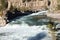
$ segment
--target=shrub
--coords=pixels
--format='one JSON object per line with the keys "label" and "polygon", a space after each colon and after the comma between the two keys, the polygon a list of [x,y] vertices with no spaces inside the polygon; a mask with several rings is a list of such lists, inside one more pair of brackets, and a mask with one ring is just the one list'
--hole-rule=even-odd
{"label": "shrub", "polygon": [[0,0],[0,11],[6,9],[8,5],[7,0]]}
{"label": "shrub", "polygon": [[47,27],[51,29],[52,29],[53,25],[52,24],[48,24]]}
{"label": "shrub", "polygon": [[60,10],[60,5],[57,5],[57,10]]}
{"label": "shrub", "polygon": [[58,5],[57,5],[56,9],[59,10],[60,10],[60,0],[57,0]]}

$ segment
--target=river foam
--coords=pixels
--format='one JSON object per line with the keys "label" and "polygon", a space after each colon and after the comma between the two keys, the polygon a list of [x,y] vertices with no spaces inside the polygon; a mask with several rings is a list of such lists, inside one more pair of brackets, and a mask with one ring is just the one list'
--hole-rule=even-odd
{"label": "river foam", "polygon": [[[52,40],[51,35],[48,33],[49,31],[47,27],[47,25],[35,25],[34,23],[39,23],[35,21],[38,21],[36,19],[34,22],[34,20],[27,21],[31,23],[31,22],[34,24],[30,25],[27,23],[26,22],[27,19],[31,17],[30,15],[28,16],[26,16],[19,19],[14,20],[10,23],[5,26],[6,27],[1,27],[0,30],[0,40]],[[37,15],[38,15],[38,14],[37,13]],[[33,18],[33,15],[32,16]],[[18,24],[18,22],[19,22],[19,23]],[[41,23],[41,22],[40,21],[40,23]]]}

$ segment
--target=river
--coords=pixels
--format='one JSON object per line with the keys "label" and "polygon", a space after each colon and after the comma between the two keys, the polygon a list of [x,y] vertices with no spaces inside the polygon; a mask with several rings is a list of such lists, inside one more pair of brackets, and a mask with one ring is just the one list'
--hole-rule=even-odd
{"label": "river", "polygon": [[49,31],[48,27],[47,29],[47,24],[49,21],[49,19],[48,19],[44,17],[45,18],[40,18],[40,16],[45,15],[46,11],[41,11],[43,12],[33,13],[31,14],[26,16],[20,17],[18,17],[14,19],[8,24],[4,27],[0,27],[0,40],[52,40],[51,35],[48,33]]}

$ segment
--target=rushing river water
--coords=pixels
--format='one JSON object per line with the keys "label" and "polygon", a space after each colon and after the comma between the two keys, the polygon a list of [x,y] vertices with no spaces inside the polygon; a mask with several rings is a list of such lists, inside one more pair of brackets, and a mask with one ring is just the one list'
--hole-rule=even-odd
{"label": "rushing river water", "polygon": [[4,27],[1,27],[0,30],[0,40],[52,40],[51,35],[48,33],[49,31],[47,27],[47,23],[49,22],[49,19],[48,19],[44,17],[45,18],[40,18],[40,16],[45,15],[46,11],[42,11],[42,12],[35,13],[19,18],[21,17],[18,17]]}

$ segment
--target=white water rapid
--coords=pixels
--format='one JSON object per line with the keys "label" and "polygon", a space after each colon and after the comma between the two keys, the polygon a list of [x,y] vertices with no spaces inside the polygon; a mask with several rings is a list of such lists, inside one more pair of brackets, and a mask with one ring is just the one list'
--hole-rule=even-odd
{"label": "white water rapid", "polygon": [[8,24],[4,27],[0,27],[0,40],[52,40],[51,36],[52,35],[48,34],[49,31],[47,27],[46,26],[48,25],[45,25],[47,21],[48,23],[49,20],[45,18],[41,19],[36,18],[36,16],[40,16],[40,14],[43,14],[47,11],[41,11],[43,12],[34,13],[30,15],[25,16],[20,18],[19,17],[15,19],[10,23]]}

